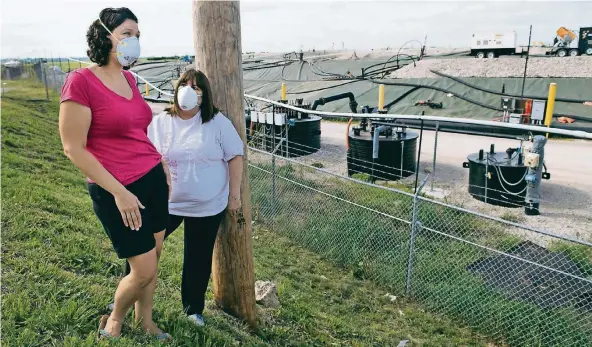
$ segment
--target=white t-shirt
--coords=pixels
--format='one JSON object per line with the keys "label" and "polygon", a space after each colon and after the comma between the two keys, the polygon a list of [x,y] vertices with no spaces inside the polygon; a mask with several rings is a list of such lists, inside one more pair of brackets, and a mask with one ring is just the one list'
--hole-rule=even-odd
{"label": "white t-shirt", "polygon": [[157,149],[163,156],[170,170],[172,190],[169,202],[169,213],[174,215],[190,217],[202,217],[215,215],[223,211],[228,204],[229,192],[229,172],[227,162],[236,156],[244,154],[243,142],[229,119],[219,113],[208,122],[203,125],[200,112],[190,119],[186,120],[164,112],[154,117],[148,129],[148,136]]}

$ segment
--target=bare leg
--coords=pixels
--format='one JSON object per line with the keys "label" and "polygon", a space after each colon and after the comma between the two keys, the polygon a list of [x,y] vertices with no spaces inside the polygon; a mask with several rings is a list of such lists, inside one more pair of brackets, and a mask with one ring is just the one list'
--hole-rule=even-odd
{"label": "bare leg", "polygon": [[153,249],[148,252],[140,255],[128,258],[130,264],[131,270],[130,274],[124,277],[119,284],[115,294],[114,308],[106,324],[105,330],[113,336],[120,336],[121,332],[121,326],[127,311],[131,307],[133,303],[141,297],[149,286],[156,278],[157,268],[156,249]]}
{"label": "bare leg", "polygon": [[[152,320],[153,298],[156,286],[157,276],[154,276],[153,280],[150,283],[144,290],[138,299],[135,303],[136,322],[141,323],[145,331],[154,334],[161,334],[162,332]],[[155,248],[157,261],[159,260],[162,250],[165,233],[165,231],[153,234],[157,243]]]}

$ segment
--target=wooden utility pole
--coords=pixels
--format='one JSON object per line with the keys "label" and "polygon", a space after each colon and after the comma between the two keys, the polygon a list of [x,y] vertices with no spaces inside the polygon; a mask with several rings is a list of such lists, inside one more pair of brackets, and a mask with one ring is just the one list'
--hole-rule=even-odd
{"label": "wooden utility pole", "polygon": [[240,9],[239,1],[217,1],[193,0],[193,27],[196,68],[205,73],[211,84],[214,104],[230,119],[240,135],[245,145],[244,169],[241,190],[242,212],[237,214],[226,214],[216,242],[212,269],[215,301],[224,311],[245,321],[252,327],[256,326],[253,253],[252,246],[250,191],[247,170],[246,132],[243,102],[243,84]]}

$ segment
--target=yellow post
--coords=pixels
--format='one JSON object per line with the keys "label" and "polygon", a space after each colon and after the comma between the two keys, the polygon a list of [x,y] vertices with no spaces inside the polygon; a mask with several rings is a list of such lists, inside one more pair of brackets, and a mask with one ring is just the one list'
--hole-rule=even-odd
{"label": "yellow post", "polygon": [[281,100],[287,100],[287,87],[285,83],[282,83],[281,90]]}
{"label": "yellow post", "polygon": [[147,83],[145,83],[145,96],[149,96],[149,84]]}
{"label": "yellow post", "polygon": [[380,110],[380,111],[384,109],[384,85],[380,84],[382,85],[379,85],[379,95],[378,106],[378,110]]}
{"label": "yellow post", "polygon": [[[545,125],[546,127],[550,127],[552,120],[554,109],[555,100],[556,94],[556,83],[551,83],[549,89],[548,97],[547,101],[545,119]],[[547,132],[546,136],[548,139],[549,135]]]}

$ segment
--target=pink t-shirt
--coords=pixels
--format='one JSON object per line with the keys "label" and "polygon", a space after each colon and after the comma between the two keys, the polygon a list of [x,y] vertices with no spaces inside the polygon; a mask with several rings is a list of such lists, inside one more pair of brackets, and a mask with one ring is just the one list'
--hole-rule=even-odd
{"label": "pink t-shirt", "polygon": [[122,71],[133,91],[131,101],[111,90],[91,71],[87,67],[69,73],[62,88],[61,97],[61,102],[70,100],[90,108],[92,115],[91,125],[88,132],[86,148],[121,184],[127,185],[139,179],[157,165],[161,161],[161,156],[147,136],[147,129],[152,120],[152,112],[149,106],[144,100],[130,72]]}

